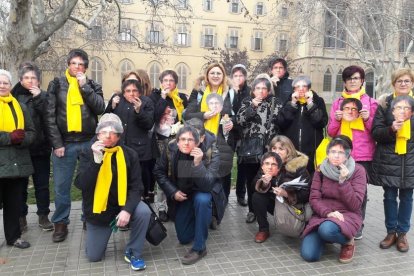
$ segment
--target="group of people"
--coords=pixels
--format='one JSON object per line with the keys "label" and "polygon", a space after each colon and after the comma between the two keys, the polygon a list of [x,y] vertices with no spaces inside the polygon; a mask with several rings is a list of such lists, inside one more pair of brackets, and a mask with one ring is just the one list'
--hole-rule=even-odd
{"label": "group of people", "polygon": [[[335,100],[328,115],[324,99],[311,89],[311,81],[307,76],[289,77],[286,60],[279,58],[271,60],[268,73],[259,74],[249,86],[247,82],[248,71],[243,64],[234,64],[228,79],[224,67],[219,63],[210,64],[189,96],[177,90],[178,78],[176,71],[166,70],[159,75],[160,87],[154,89],[145,70],[130,71],[123,75],[120,92],[114,93],[106,106],[101,85],[85,76],[89,61],[87,53],[79,48],[68,53],[65,75],[51,80],[46,93],[40,89],[40,70],[32,61],[19,65],[19,82],[13,87],[10,72],[0,69],[0,200],[3,210],[6,244],[25,249],[31,245],[20,236],[27,230],[27,190],[29,175],[33,179],[40,226],[45,231],[53,230],[52,241],[61,242],[67,238],[71,203],[70,191],[73,180],[82,193],[82,218],[86,232],[86,255],[91,262],[103,259],[110,235],[118,228],[131,229],[130,238],[125,250],[125,259],[134,271],[145,269],[142,251],[151,214],[148,204],[154,203],[155,183],[159,186],[158,193],[164,197],[159,214],[161,221],[173,220],[180,245],[192,243],[192,247],[180,260],[185,265],[194,264],[207,254],[208,231],[221,223],[230,192],[233,157],[237,157],[236,197],[239,205],[248,207],[246,223],[258,222],[258,231],[253,239],[259,244],[271,237],[267,213],[277,216],[276,199],[294,207],[310,204],[313,213],[302,233],[301,256],[307,261],[319,261],[326,243],[340,243],[339,262],[351,262],[355,251],[355,240],[362,238],[367,200],[367,182],[384,188],[384,209],[387,234],[379,246],[385,250],[395,244],[399,251],[406,252],[409,248],[406,234],[409,230],[412,207],[414,168],[414,140],[412,129],[414,73],[409,69],[399,69],[392,75],[393,93],[376,100],[366,95],[364,87],[365,73],[361,67],[353,65],[342,70],[344,89],[340,97]],[[55,212],[49,222],[49,188],[50,162],[53,170]],[[319,162],[316,153],[322,146],[326,133],[332,138],[323,150],[323,160]],[[305,184],[299,189],[281,185],[296,178]]]}

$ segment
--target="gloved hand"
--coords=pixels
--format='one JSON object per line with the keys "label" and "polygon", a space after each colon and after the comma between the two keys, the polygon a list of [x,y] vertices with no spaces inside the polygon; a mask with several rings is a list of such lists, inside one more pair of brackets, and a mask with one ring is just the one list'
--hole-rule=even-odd
{"label": "gloved hand", "polygon": [[13,131],[9,134],[10,136],[11,143],[14,145],[19,144],[21,144],[23,142],[25,135],[25,131],[22,129],[17,129]]}

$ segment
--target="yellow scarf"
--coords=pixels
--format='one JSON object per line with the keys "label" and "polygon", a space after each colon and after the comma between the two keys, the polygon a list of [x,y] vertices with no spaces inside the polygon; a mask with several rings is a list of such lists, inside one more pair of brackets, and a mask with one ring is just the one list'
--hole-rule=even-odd
{"label": "yellow scarf", "polygon": [[82,118],[81,107],[84,103],[83,99],[80,92],[77,78],[70,75],[67,68],[65,75],[68,81],[69,85],[67,96],[67,106],[66,104],[67,112],[67,120],[68,132],[74,131],[75,132],[82,132]]}
{"label": "yellow scarf", "polygon": [[[400,154],[406,154],[407,150],[407,141],[412,138],[411,137],[411,120],[409,119],[405,121],[404,120],[403,126],[397,131],[396,138],[395,153]],[[412,91],[410,91],[408,95],[412,97],[413,95]],[[393,99],[397,96],[395,91],[393,94]]]}
{"label": "yellow scarf", "polygon": [[125,206],[126,201],[127,189],[127,174],[125,158],[123,150],[120,146],[117,146],[113,148],[105,148],[104,151],[103,164],[102,164],[98,174],[96,185],[94,193],[93,209],[93,213],[100,213],[106,210],[110,188],[112,181],[112,166],[111,161],[113,153],[116,152],[116,157],[118,180],[117,178],[118,196],[118,202],[119,206]]}
{"label": "yellow scarf", "polygon": [[303,98],[299,98],[298,101],[299,103],[304,104],[307,102],[305,97],[301,97]]}
{"label": "yellow scarf", "polygon": [[[208,130],[216,135],[217,135],[219,126],[220,118],[220,114],[216,114],[215,116],[209,119],[204,121],[204,125],[206,130]],[[201,112],[205,112],[209,111],[206,99],[208,95],[212,93],[210,89],[211,89],[209,85],[208,84],[205,90],[201,103]],[[222,96],[223,91],[223,87],[224,86],[220,85],[217,91],[218,95]]]}
{"label": "yellow scarf", "polygon": [[[20,105],[16,99],[10,94],[8,96],[0,97],[0,131],[9,132],[11,132],[17,129],[24,129],[25,125],[23,113]],[[12,102],[12,105],[16,114],[17,120],[17,125],[16,123],[11,109],[9,105],[10,102]]]}
{"label": "yellow scarf", "polygon": [[342,93],[342,97],[346,99],[349,98],[354,98],[360,100],[362,95],[366,93],[365,88],[363,87],[361,87],[360,91],[356,93],[348,94],[345,89]]}
{"label": "yellow scarf", "polygon": [[355,120],[350,122],[343,120],[342,118],[341,125],[341,134],[344,135],[348,136],[351,140],[353,139],[352,130],[359,130],[363,131],[365,130],[363,121],[364,120],[360,117]]}
{"label": "yellow scarf", "polygon": [[174,106],[177,111],[177,113],[179,121],[183,120],[182,119],[182,113],[184,109],[183,100],[181,99],[179,95],[178,89],[176,86],[176,88],[168,93],[168,97],[172,99]]}

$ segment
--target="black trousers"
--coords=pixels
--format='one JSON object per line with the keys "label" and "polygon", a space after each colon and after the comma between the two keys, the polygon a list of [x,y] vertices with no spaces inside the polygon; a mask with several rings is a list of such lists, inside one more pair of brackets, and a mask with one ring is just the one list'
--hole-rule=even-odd
{"label": "black trousers", "polygon": [[146,197],[148,196],[148,192],[154,192],[155,181],[155,177],[152,171],[153,171],[155,164],[155,159],[149,159],[151,160],[140,161],[140,163],[142,174],[142,179],[144,187],[144,196]]}
{"label": "black trousers", "polygon": [[19,221],[21,209],[23,188],[25,180],[25,178],[0,178],[0,200],[3,204],[3,218],[4,230],[6,241],[8,245],[13,245],[16,240],[21,237],[21,231]]}
{"label": "black trousers", "polygon": [[227,174],[229,175],[224,176],[221,178],[223,189],[227,199],[228,200],[230,192],[231,186],[231,173]]}
{"label": "black trousers", "polygon": [[269,230],[269,223],[267,219],[267,211],[271,214],[275,213],[274,212],[275,202],[275,194],[270,192],[262,193],[255,192],[253,195],[252,200],[254,212],[256,216],[258,224],[259,224],[259,231],[264,231],[268,232]]}
{"label": "black trousers", "polygon": [[237,166],[237,173],[236,188],[236,192],[237,198],[243,198],[244,200],[246,193],[246,180],[245,171],[241,168],[241,164],[238,163]]}
{"label": "black trousers", "polygon": [[248,206],[249,212],[253,212],[252,197],[255,190],[255,183],[252,183],[260,167],[260,163],[241,163],[239,167],[239,168],[245,172],[246,184],[248,200]]}

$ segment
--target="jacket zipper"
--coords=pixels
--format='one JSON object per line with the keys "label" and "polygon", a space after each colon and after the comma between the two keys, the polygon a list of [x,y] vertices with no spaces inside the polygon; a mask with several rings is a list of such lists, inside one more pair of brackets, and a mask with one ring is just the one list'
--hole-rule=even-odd
{"label": "jacket zipper", "polygon": [[299,129],[299,141],[298,145],[299,147],[299,151],[302,151],[301,144],[302,146],[302,118],[303,110],[304,106],[302,105],[300,105],[301,111],[300,109],[300,114]]}
{"label": "jacket zipper", "polygon": [[401,156],[402,160],[402,172],[401,181],[401,185],[400,189],[404,189],[405,187],[405,155],[403,155]]}

